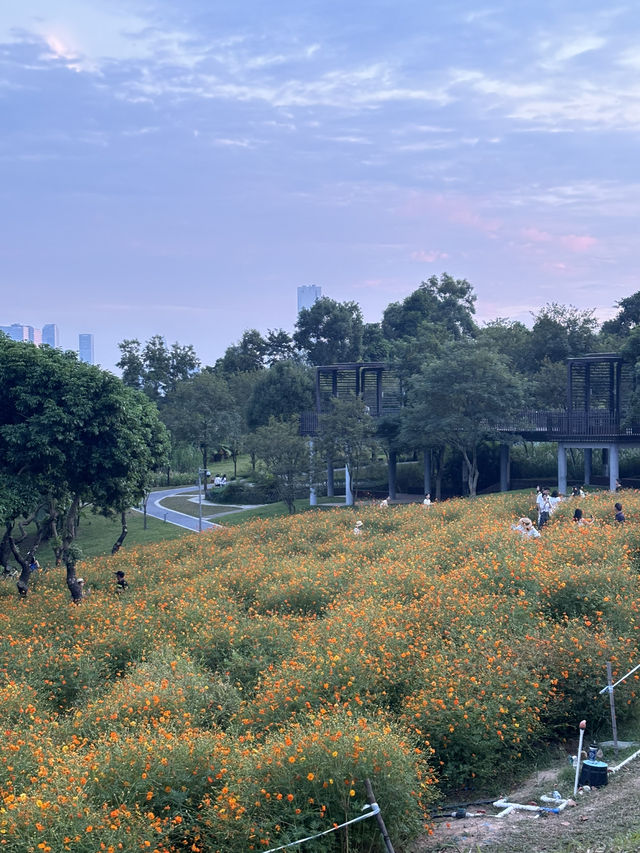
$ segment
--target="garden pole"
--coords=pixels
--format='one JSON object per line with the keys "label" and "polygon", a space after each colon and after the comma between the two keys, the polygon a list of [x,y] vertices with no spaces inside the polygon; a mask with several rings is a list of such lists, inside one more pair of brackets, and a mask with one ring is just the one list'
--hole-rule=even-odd
{"label": "garden pole", "polygon": [[581,756],[584,734],[586,727],[586,720],[582,720],[579,725],[580,726],[578,750],[577,757],[576,770],[573,794],[574,798],[577,794],[578,784],[581,762]]}
{"label": "garden pole", "polygon": [[[385,846],[387,853],[395,853],[392,843],[389,837],[380,810],[377,811],[376,818]],[[371,784],[369,779],[365,779],[365,787],[369,803],[373,808],[377,805]]]}
{"label": "garden pole", "polygon": [[612,727],[612,733],[614,744],[614,749],[617,756],[618,752],[617,725],[616,719],[615,708],[614,693],[612,677],[612,665],[609,660],[606,665],[607,669],[607,679],[608,683],[607,687],[608,689],[611,713]]}

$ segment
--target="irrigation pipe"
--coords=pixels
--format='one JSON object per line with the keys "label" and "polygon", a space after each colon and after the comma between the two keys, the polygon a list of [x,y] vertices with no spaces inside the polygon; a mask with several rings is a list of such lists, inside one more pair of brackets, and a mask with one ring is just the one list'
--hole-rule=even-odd
{"label": "irrigation pipe", "polygon": [[615,684],[611,685],[607,684],[603,689],[599,691],[599,695],[612,691],[613,689],[640,668],[640,664],[639,664],[618,680]]}
{"label": "irrigation pipe", "polygon": [[346,822],[316,834],[264,851],[264,853],[272,853],[294,847],[327,835],[340,829],[344,828],[349,825],[359,822],[379,814],[380,810],[378,803],[374,803],[370,805],[366,803],[363,809],[370,809],[367,814],[361,815]]}
{"label": "irrigation pipe", "polygon": [[633,759],[640,755],[640,750],[638,750],[628,757],[617,766],[609,769],[608,773],[615,773],[628,763]]}
{"label": "irrigation pipe", "polygon": [[[493,803],[494,807],[498,808],[503,810],[495,817],[500,818],[506,816],[516,809],[520,809],[528,811],[550,813],[557,814],[561,812],[560,803],[563,801],[556,801],[554,798],[553,802],[558,802],[558,807],[552,808],[535,805],[512,803],[504,799],[501,799]],[[564,804],[566,807],[566,800]]]}

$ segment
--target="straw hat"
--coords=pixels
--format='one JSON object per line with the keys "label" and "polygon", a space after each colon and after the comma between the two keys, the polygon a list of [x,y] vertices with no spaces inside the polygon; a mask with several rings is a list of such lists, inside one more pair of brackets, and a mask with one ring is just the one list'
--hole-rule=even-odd
{"label": "straw hat", "polygon": [[527,517],[522,517],[519,522],[523,527],[528,528],[532,527],[533,523],[531,519]]}
{"label": "straw hat", "polygon": [[355,524],[356,527],[361,527],[363,524],[364,523],[360,520],[357,520]]}

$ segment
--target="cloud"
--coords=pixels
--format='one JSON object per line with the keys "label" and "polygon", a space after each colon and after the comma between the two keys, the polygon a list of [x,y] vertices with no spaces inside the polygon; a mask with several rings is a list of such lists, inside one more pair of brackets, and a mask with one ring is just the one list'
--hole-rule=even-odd
{"label": "cloud", "polygon": [[412,252],[410,256],[412,260],[423,263],[432,263],[438,260],[443,260],[450,257],[447,253],[434,250],[426,251],[422,250]]}

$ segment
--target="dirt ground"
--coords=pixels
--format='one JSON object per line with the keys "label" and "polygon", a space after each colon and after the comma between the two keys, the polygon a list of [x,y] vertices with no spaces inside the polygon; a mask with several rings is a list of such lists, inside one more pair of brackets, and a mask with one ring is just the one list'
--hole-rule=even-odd
{"label": "dirt ground", "polygon": [[[497,853],[559,853],[563,851],[579,851],[583,853],[634,853],[640,849],[640,841],[628,847],[613,844],[615,838],[634,830],[640,834],[640,755],[617,772],[609,774],[607,785],[577,794],[574,806],[569,805],[559,814],[515,810],[500,819],[494,816],[500,811],[491,805],[469,806],[467,812],[487,811],[485,816],[435,820],[433,835],[424,838],[412,848],[411,853],[476,853],[487,850]],[[503,792],[508,801],[522,804],[533,803],[543,806],[554,805],[540,801],[540,796],[558,790],[565,799],[573,795],[573,782],[568,782],[566,764],[559,764],[557,768],[536,773],[517,789]],[[612,769],[618,760],[605,758]]]}

